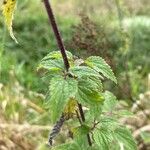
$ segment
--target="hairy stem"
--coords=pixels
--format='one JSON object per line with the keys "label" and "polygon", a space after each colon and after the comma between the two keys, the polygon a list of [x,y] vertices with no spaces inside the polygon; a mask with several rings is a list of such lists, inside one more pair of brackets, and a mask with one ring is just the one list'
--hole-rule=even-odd
{"label": "hairy stem", "polygon": [[62,126],[63,126],[63,125],[65,121],[65,119],[63,115],[62,115],[58,121],[57,121],[50,134],[49,133],[49,138],[48,142],[49,146],[52,146],[53,142],[53,140],[57,135],[60,131]]}
{"label": "hairy stem", "polygon": [[49,0],[43,0],[45,6],[49,19],[51,25],[57,41],[58,46],[61,52],[63,59],[66,70],[67,72],[69,68],[69,63],[65,49],[65,47],[62,40],[60,33],[57,26],[53,12],[50,4]]}

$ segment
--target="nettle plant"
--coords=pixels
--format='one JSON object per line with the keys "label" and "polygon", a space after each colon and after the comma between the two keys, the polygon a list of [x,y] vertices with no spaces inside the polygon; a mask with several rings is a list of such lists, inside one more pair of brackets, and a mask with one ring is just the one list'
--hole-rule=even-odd
{"label": "nettle plant", "polygon": [[[136,144],[129,130],[119,122],[119,119],[129,112],[125,110],[119,110],[117,106],[118,102],[115,96],[110,92],[103,89],[102,81],[107,78],[117,83],[115,76],[110,67],[101,57],[97,56],[91,56],[84,60],[76,57],[68,51],[66,51],[56,24],[52,9],[48,0],[43,0],[47,13],[55,35],[57,40],[60,51],[55,51],[51,52],[46,56],[42,59],[38,67],[38,70],[42,70],[49,81],[49,90],[48,95],[46,101],[46,106],[50,113],[50,117],[53,123],[55,123],[54,127],[49,136],[49,144],[53,150],[136,150]],[[11,37],[17,42],[12,32],[12,21],[16,0],[4,0],[3,7],[3,15],[4,15],[6,24],[10,32]],[[55,144],[53,147],[53,141],[56,136],[59,132],[64,123],[67,123],[70,133],[67,142],[63,144],[59,145]]]}

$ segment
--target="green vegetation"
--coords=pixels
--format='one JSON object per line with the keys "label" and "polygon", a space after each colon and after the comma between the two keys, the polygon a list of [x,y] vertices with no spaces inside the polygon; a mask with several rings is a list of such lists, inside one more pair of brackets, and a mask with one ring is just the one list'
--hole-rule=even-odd
{"label": "green vegetation", "polygon": [[[58,131],[59,133],[60,128],[65,121],[70,121],[70,118],[73,122],[67,124],[71,127],[70,131],[72,134],[73,140],[67,144],[66,143],[55,147],[52,149],[59,150],[72,149],[77,150],[100,149],[104,150],[111,149],[118,149],[118,150],[122,148],[130,150],[136,150],[136,144],[129,130],[121,125],[117,120],[120,118],[121,114],[115,111],[117,103],[116,97],[111,93],[107,91],[105,93],[103,90],[102,80],[104,76],[105,77],[117,83],[117,80],[109,66],[101,57],[95,56],[88,57],[86,60],[77,59],[73,60],[73,55],[69,52],[67,52],[67,56],[69,61],[70,67],[68,71],[66,72],[62,57],[60,52],[56,51],[50,53],[42,59],[38,69],[46,69],[46,75],[49,79],[49,91],[46,103],[47,108],[50,112],[52,122],[57,122],[49,138],[49,145],[52,145],[52,142],[56,135],[54,133]],[[87,110],[83,113],[82,106],[86,107]],[[79,125],[77,125],[77,119],[79,119]],[[115,143],[115,146],[112,146],[112,143]],[[84,119],[88,117],[87,121]],[[80,60],[82,63],[79,64]],[[57,120],[60,118],[60,121]]]}
{"label": "green vegetation", "polygon": [[[119,119],[126,116],[127,120],[133,115],[130,114],[131,110],[138,118],[143,118],[143,124],[135,122],[131,118],[132,126],[131,130],[133,134],[138,129],[149,125],[149,116],[148,107],[149,93],[147,78],[150,70],[150,17],[150,5],[148,0],[140,0],[138,4],[133,0],[132,2],[119,0],[122,11],[123,17],[121,21],[123,30],[120,27],[120,21],[118,18],[118,14],[115,1],[107,2],[103,0],[98,0],[82,2],[78,0],[62,1],[57,0],[52,2],[57,22],[61,32],[67,50],[78,57],[72,58],[79,61],[74,62],[78,67],[71,68],[71,73],[82,78],[87,74],[91,76],[84,79],[95,76],[90,81],[97,87],[96,83],[98,74],[95,72],[91,72],[91,68],[80,66],[83,60],[92,55],[100,56],[109,64],[114,72],[118,82],[118,86],[112,82],[107,80],[103,83],[104,87],[116,95],[119,101],[116,107],[116,99],[105,108],[106,112],[102,109],[99,116],[100,122],[104,122],[100,138],[98,133],[93,135],[96,143],[106,142],[105,149],[108,149],[107,144],[113,141],[107,137],[114,136],[125,144],[128,139],[122,139],[122,131],[126,135],[131,135],[124,127],[116,128],[116,119],[123,124],[129,124],[128,121],[125,122]],[[49,104],[42,104],[46,101],[44,95],[49,98],[48,90],[49,80],[56,74],[46,74],[49,76],[43,77],[43,73],[47,68],[37,70],[38,65],[44,56],[53,51],[58,50],[55,38],[49,27],[47,16],[41,1],[33,0],[27,0],[23,1],[19,1],[15,15],[13,27],[15,36],[20,44],[16,44],[9,36],[9,33],[5,28],[2,15],[0,17],[0,103],[0,144],[0,150],[2,146],[9,150],[13,149],[37,149],[41,150],[48,149],[45,143],[47,141],[48,131],[52,128],[51,115],[53,116],[53,121],[56,121],[56,118],[61,115],[60,107],[56,108],[56,117],[46,106]],[[67,127],[76,134],[86,134],[90,131],[88,124],[81,126],[69,120],[65,124],[60,133],[55,140],[55,145],[65,143],[70,143],[71,141],[66,130]],[[149,130],[141,133],[136,137],[139,149],[143,148],[148,149],[149,141]],[[141,98],[140,108],[137,109],[136,112],[132,111],[132,106]],[[109,119],[105,113],[110,111],[110,108],[114,109],[114,119]],[[111,72],[104,72],[104,75],[110,79],[116,81]],[[58,70],[50,64],[47,66],[53,68],[54,73],[59,73],[59,69],[63,68],[63,63],[61,63]],[[106,103],[109,96],[113,96],[109,91],[103,92],[108,96],[101,106],[107,105]],[[72,143],[76,150],[84,139],[76,140],[78,144]],[[106,130],[105,121],[109,123],[110,130],[108,134]],[[88,59],[99,63],[98,57]],[[89,112],[86,109],[86,118],[91,117]],[[148,115],[139,116],[145,110]],[[141,93],[144,95],[144,105],[142,102]],[[68,144],[63,144],[63,148],[68,148]],[[117,130],[116,134],[110,135],[115,130]],[[53,83],[53,87],[57,87],[57,83]],[[67,99],[64,104],[58,105],[60,106],[67,104]],[[125,145],[132,144],[132,140]],[[75,124],[72,130],[71,123]],[[84,133],[79,129],[83,127]],[[92,65],[87,59],[87,64]],[[95,71],[99,66],[94,66]],[[79,101],[84,103],[83,98]],[[118,108],[120,113],[117,117]],[[88,97],[93,98],[89,93]],[[99,83],[99,88],[101,88],[101,83]],[[52,106],[56,107],[55,102]],[[61,77],[58,82],[61,83]],[[88,83],[89,89],[91,83]],[[134,144],[128,146],[131,148]],[[69,84],[64,82],[61,84]],[[105,134],[105,138],[101,139]],[[89,122],[90,125],[94,122]],[[118,147],[114,150],[120,149]],[[127,150],[130,148],[126,147]]]}

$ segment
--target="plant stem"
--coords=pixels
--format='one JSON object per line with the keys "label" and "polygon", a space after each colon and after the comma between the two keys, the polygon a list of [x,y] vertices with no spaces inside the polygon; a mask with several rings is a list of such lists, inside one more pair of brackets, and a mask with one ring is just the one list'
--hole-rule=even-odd
{"label": "plant stem", "polygon": [[57,41],[58,46],[61,52],[63,59],[66,70],[67,72],[69,68],[69,63],[65,49],[65,47],[62,40],[60,33],[57,26],[53,12],[50,4],[49,0],[43,0],[45,6],[49,19],[51,25]]}
{"label": "plant stem", "polygon": [[81,120],[79,112],[76,110],[76,114],[79,121],[82,126],[82,120]]}
{"label": "plant stem", "polygon": [[[52,8],[50,4],[49,0],[43,0],[45,6],[49,19],[51,25],[57,41],[58,46],[60,49],[63,59],[66,70],[67,71],[68,71],[70,66],[69,63],[65,49],[65,47],[59,31],[56,23]],[[82,107],[82,105],[80,104],[78,104],[78,108],[79,108],[80,115],[82,122],[85,122],[85,118],[84,113]],[[92,144],[90,137],[89,133],[88,135],[87,133],[87,137],[89,145],[91,146]]]}
{"label": "plant stem", "polygon": [[78,103],[78,106],[81,118],[83,122],[85,122],[85,118],[84,113],[82,107],[82,105]]}
{"label": "plant stem", "polygon": [[[82,121],[83,122],[85,122],[85,118],[84,113],[82,107],[82,105],[78,103],[78,106],[80,114]],[[87,138],[88,140],[89,146],[93,146],[92,145],[91,139],[89,134],[87,134]]]}

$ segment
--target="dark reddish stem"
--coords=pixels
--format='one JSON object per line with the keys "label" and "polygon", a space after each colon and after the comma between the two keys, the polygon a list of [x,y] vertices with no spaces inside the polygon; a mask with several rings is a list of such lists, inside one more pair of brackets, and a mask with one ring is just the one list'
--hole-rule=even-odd
{"label": "dark reddish stem", "polygon": [[67,72],[69,68],[69,63],[65,49],[65,47],[62,40],[60,33],[57,26],[53,12],[50,4],[49,0],[43,0],[45,6],[49,19],[51,25],[57,41],[58,46],[61,52],[65,66]]}
{"label": "dark reddish stem", "polygon": [[[68,71],[70,66],[69,63],[65,49],[65,47],[59,31],[56,23],[52,8],[50,4],[49,0],[43,0],[45,6],[49,19],[51,25],[57,41],[58,46],[61,52],[63,59],[66,70],[67,71]],[[84,113],[82,107],[82,106],[80,103],[78,106],[80,114],[80,115],[82,122],[85,122],[85,118]],[[91,146],[92,144],[90,137],[89,133],[88,135],[87,133],[87,137],[89,145]]]}

